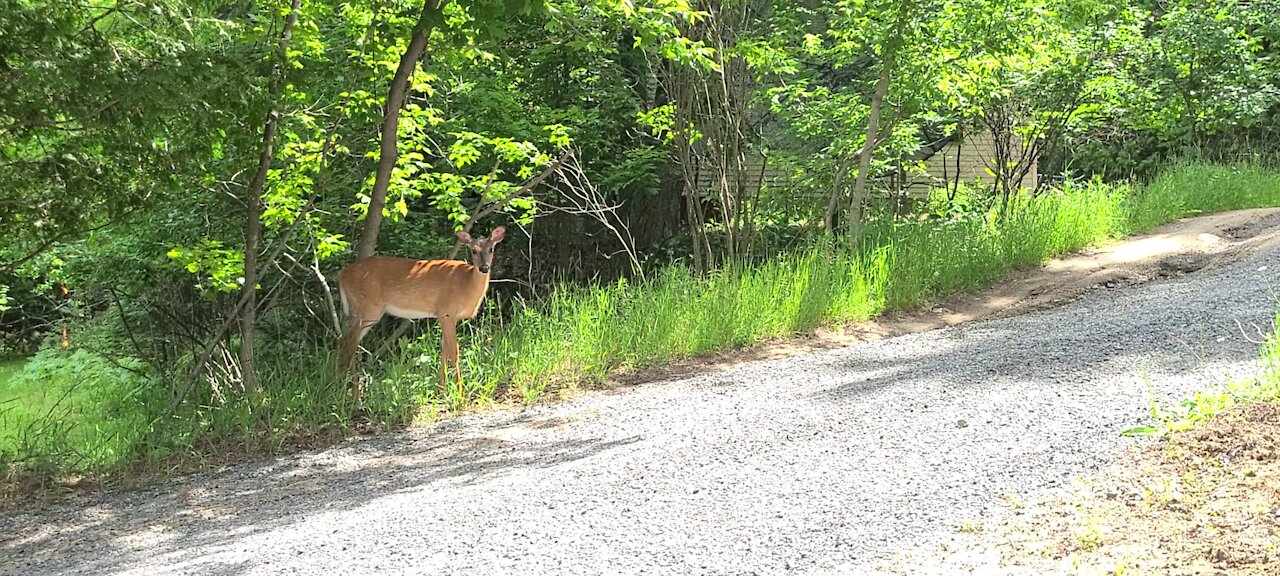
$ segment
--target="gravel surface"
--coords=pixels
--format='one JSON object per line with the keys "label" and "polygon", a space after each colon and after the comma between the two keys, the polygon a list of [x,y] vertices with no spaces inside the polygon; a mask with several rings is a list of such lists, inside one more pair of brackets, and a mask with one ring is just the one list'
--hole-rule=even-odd
{"label": "gravel surface", "polygon": [[1119,431],[1144,419],[1149,391],[1166,400],[1256,368],[1257,345],[1246,340],[1235,322],[1269,329],[1278,301],[1268,281],[1280,267],[1280,251],[1270,250],[1223,268],[1139,286],[1098,290],[1060,308],[734,368],[708,375],[590,394],[562,404],[465,416],[409,432],[350,442],[322,452],[285,457],[177,480],[143,491],[112,493],[18,517],[0,517],[0,574],[74,574],[684,574],[865,573],[866,567],[899,551],[930,545],[962,525],[1000,512],[1003,497],[1061,484],[1114,456],[1123,443]]}

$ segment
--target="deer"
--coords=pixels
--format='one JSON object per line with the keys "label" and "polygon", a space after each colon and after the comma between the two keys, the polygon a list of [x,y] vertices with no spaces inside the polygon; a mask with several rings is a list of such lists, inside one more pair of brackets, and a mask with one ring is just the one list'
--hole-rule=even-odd
{"label": "deer", "polygon": [[458,321],[475,318],[488,289],[495,247],[505,237],[505,227],[499,225],[488,238],[474,238],[464,230],[456,233],[457,240],[471,251],[471,262],[456,260],[425,260],[377,255],[360,258],[339,271],[338,276],[340,299],[348,324],[340,341],[338,351],[339,367],[350,373],[352,394],[358,403],[363,396],[356,370],[356,357],[359,344],[368,331],[386,315],[407,319],[436,318],[441,328],[441,358],[439,374],[441,385],[446,386],[450,364],[455,369],[457,388],[461,391],[461,370],[456,330]]}

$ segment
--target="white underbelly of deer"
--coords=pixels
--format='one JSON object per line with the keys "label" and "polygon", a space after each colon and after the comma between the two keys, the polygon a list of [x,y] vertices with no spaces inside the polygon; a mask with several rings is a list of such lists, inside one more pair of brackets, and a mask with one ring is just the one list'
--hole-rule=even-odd
{"label": "white underbelly of deer", "polygon": [[428,318],[437,318],[436,314],[427,311],[398,307],[394,305],[388,304],[384,307],[386,313],[399,318],[414,320]]}

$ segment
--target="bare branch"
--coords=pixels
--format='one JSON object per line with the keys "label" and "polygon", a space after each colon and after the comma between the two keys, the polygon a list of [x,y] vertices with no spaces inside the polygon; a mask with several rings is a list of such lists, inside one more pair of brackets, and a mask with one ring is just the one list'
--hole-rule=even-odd
{"label": "bare branch", "polygon": [[645,276],[636,252],[634,239],[624,220],[616,213],[620,205],[608,203],[601,192],[588,178],[577,161],[568,163],[561,177],[562,186],[557,188],[565,199],[573,205],[566,207],[553,206],[545,203],[539,203],[554,210],[573,214],[590,216],[610,231],[618,240],[622,247],[620,251],[626,253],[635,271],[643,280]]}

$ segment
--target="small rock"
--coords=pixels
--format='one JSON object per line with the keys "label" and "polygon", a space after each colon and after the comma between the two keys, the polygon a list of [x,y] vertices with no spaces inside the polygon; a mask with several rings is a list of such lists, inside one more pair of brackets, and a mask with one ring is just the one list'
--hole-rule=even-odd
{"label": "small rock", "polygon": [[963,419],[959,419],[956,423],[956,427],[959,428],[964,428],[968,427],[968,423],[967,420]]}

